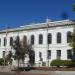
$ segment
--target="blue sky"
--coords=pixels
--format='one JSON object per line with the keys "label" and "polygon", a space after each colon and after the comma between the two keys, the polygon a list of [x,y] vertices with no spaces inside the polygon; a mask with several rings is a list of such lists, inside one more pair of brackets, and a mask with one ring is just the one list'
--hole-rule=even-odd
{"label": "blue sky", "polygon": [[68,18],[71,19],[75,19],[75,12],[72,11],[72,4],[74,4],[75,2],[75,0],[0,0],[0,29],[3,29],[7,26],[6,25],[12,28],[21,26],[22,25],[28,24],[32,23],[45,22],[45,20],[47,17],[55,21],[56,20],[60,20],[62,19],[61,14],[64,12],[68,13]]}

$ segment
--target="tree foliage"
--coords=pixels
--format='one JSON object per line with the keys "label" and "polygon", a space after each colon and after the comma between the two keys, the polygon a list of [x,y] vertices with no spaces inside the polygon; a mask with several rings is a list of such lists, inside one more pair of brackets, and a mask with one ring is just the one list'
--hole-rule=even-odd
{"label": "tree foliage", "polygon": [[8,55],[6,57],[7,62],[10,64],[12,64],[12,51],[9,51]]}
{"label": "tree foliage", "polygon": [[73,11],[75,11],[75,4],[73,4]]}
{"label": "tree foliage", "polygon": [[29,45],[24,43],[24,38],[21,42],[18,36],[14,42],[13,49],[14,47],[15,53],[15,57],[20,59],[24,59],[26,54],[30,54],[29,53],[32,48],[31,45]]}
{"label": "tree foliage", "polygon": [[13,46],[12,46],[15,51],[14,57],[17,61],[18,59],[18,69],[19,67],[19,61],[22,60],[24,64],[24,62],[25,58],[28,53],[28,56],[31,50],[32,50],[32,46],[28,44],[24,41],[26,41],[23,37],[23,40],[21,42],[19,36],[17,36],[16,40],[14,42]]}
{"label": "tree foliage", "polygon": [[72,36],[72,40],[71,45],[73,50],[73,54],[75,54],[75,31],[74,29]]}

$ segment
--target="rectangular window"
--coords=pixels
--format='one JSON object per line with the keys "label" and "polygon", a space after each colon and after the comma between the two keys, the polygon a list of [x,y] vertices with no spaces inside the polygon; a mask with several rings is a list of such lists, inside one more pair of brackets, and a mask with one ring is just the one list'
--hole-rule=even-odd
{"label": "rectangular window", "polygon": [[14,45],[13,44],[13,39],[14,38],[10,37],[10,46]]}
{"label": "rectangular window", "polygon": [[5,36],[4,38],[4,46],[6,46],[7,42],[7,40]]}
{"label": "rectangular window", "polygon": [[39,54],[40,61],[42,61],[42,53],[40,51]]}
{"label": "rectangular window", "polygon": [[57,34],[57,43],[61,43],[61,33],[59,31]]}
{"label": "rectangular window", "polygon": [[57,59],[61,59],[61,50],[57,50]]}
{"label": "rectangular window", "polygon": [[47,43],[50,44],[52,43],[52,37],[51,33],[48,33],[47,38]]}
{"label": "rectangular window", "polygon": [[3,58],[5,58],[5,51],[3,51]]}
{"label": "rectangular window", "polygon": [[72,59],[72,50],[67,50],[67,59]]}
{"label": "rectangular window", "polygon": [[1,38],[0,40],[0,47],[1,45]]}
{"label": "rectangular window", "polygon": [[41,33],[39,36],[39,44],[43,44],[43,35]]}
{"label": "rectangular window", "polygon": [[50,59],[51,59],[51,50],[48,50],[47,53],[47,58]]}

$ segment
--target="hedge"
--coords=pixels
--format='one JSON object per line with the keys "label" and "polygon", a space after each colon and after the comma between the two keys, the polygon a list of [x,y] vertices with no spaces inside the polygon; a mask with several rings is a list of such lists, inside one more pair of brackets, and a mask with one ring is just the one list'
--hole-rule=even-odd
{"label": "hedge", "polygon": [[67,60],[61,60],[55,59],[57,60],[53,60],[50,65],[53,67],[75,67],[75,61]]}
{"label": "hedge", "polygon": [[53,66],[60,67],[62,63],[62,61],[57,59],[58,60],[53,60],[50,65]]}
{"label": "hedge", "polygon": [[[0,58],[0,66],[3,66],[4,64],[4,59],[2,58]],[[5,59],[5,65],[7,65],[7,61]]]}

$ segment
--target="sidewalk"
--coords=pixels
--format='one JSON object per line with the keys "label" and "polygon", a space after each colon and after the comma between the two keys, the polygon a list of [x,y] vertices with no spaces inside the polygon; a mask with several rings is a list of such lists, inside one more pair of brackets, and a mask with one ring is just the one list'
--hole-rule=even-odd
{"label": "sidewalk", "polygon": [[21,74],[25,75],[23,74],[28,75],[33,75],[31,74],[35,75],[38,74],[36,75],[41,75],[39,74],[44,75],[55,75],[55,72],[53,71],[48,71],[36,70],[24,71],[19,72],[15,71],[11,71],[8,69],[2,68],[4,69],[0,69],[0,72],[11,73],[17,73]]}
{"label": "sidewalk", "polygon": [[19,72],[15,71],[11,71],[9,68],[6,68],[2,67],[1,69],[0,67],[0,72],[11,73],[19,73],[23,75],[37,75],[35,74],[40,75],[40,74],[43,75],[75,75],[75,71],[49,71],[37,70],[24,71]]}
{"label": "sidewalk", "polygon": [[48,71],[36,70],[32,70],[30,71],[26,72],[28,71],[24,71],[21,73],[25,73],[36,74],[46,74],[51,75],[55,75],[55,72],[53,71]]}

